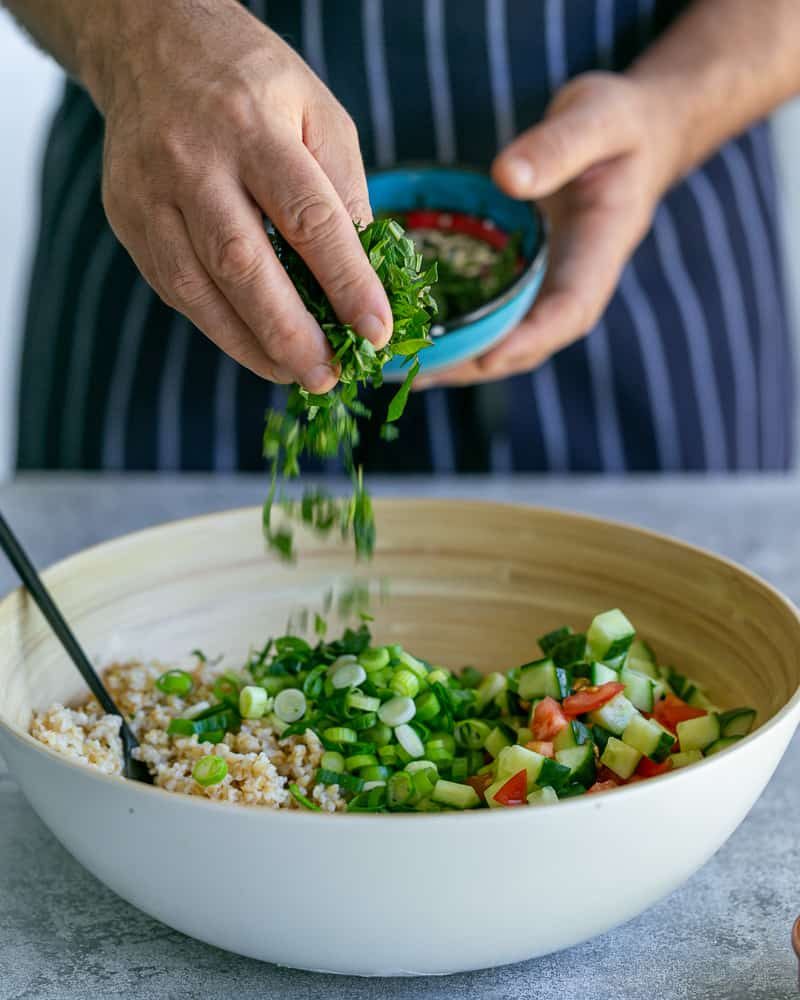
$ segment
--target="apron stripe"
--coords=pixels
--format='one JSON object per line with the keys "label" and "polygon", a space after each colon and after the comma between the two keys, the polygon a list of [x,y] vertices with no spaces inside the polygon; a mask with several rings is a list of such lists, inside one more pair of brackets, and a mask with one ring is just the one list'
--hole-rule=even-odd
{"label": "apron stripe", "polygon": [[179,471],[181,467],[181,446],[182,426],[181,415],[184,386],[184,374],[190,338],[201,335],[183,315],[174,313],[167,332],[167,349],[160,380],[158,410],[158,443],[157,466],[160,471],[169,472]]}
{"label": "apron stripe", "polygon": [[457,157],[452,103],[445,37],[445,13],[444,0],[425,0],[424,29],[428,76],[428,86],[433,108],[436,145],[436,158],[438,162],[447,164],[455,161]]}

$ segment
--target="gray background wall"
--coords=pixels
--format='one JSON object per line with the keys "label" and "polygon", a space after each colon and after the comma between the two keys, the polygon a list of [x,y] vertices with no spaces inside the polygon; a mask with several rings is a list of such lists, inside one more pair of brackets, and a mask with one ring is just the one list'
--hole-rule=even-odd
{"label": "gray background wall", "polygon": [[[0,11],[0,235],[0,420],[0,480],[11,473],[13,452],[15,380],[19,346],[20,316],[35,216],[35,189],[42,136],[60,87],[61,74],[52,62],[33,47],[16,28],[6,12]],[[785,226],[790,282],[796,319],[795,329],[800,330],[800,101],[780,112],[775,121],[785,205]]]}

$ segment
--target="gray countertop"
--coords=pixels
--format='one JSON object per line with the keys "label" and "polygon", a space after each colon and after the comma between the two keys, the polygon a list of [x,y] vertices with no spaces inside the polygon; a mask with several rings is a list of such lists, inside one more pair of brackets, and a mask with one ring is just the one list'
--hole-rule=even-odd
{"label": "gray countertop", "polygon": [[[800,738],[795,738],[774,778],[744,823],[712,860],[682,888],[637,919],[593,941],[547,958],[504,968],[435,979],[361,980],[296,972],[231,955],[186,938],[131,908],[89,875],[61,847],[33,813],[8,775],[0,773],[0,1000],[91,1000],[119,995],[128,998],[233,998],[272,997],[288,1000],[338,996],[361,1000],[386,1000],[462,998],[466,1000],[608,1000],[787,1000],[797,996],[797,965],[788,940],[792,921],[800,911]],[[387,480],[374,483],[376,494],[430,494],[502,500],[580,510],[648,526],[703,545],[742,562],[800,602],[800,479],[539,479],[519,477],[513,480]],[[42,566],[98,540],[176,517],[259,502],[265,486],[261,478],[101,478],[29,475],[0,489],[0,506]],[[0,594],[14,583],[7,567],[0,561]]]}

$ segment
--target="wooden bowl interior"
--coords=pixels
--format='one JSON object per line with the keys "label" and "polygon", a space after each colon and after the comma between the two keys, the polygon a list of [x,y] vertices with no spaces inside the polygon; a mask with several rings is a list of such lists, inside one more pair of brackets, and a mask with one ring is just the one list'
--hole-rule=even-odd
{"label": "wooden bowl interior", "polygon": [[[379,546],[373,563],[355,567],[349,547],[302,536],[299,563],[289,566],[264,553],[258,510],[235,511],[169,525],[89,550],[55,567],[45,577],[83,644],[98,664],[140,657],[180,663],[198,646],[211,655],[225,652],[228,664],[240,665],[249,648],[284,630],[289,614],[301,608],[320,610],[328,588],[346,589],[355,578],[372,583],[376,641],[398,641],[431,661],[453,667],[471,663],[482,670],[501,669],[538,657],[537,636],[564,623],[583,630],[597,611],[620,606],[659,654],[659,660],[700,679],[723,706],[754,705],[761,725],[790,699],[800,684],[800,624],[795,610],[771,589],[732,565],[682,545],[623,526],[550,511],[476,503],[437,501],[388,501],[377,504]],[[84,693],[84,686],[28,597],[17,592],[0,603],[0,713],[8,723],[26,729],[31,711],[57,701],[68,703]],[[388,598],[378,601],[379,580],[388,580]]]}

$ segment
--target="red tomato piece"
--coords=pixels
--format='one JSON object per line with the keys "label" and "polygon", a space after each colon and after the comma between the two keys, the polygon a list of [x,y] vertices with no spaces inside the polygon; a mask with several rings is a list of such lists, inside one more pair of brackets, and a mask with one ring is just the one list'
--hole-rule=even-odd
{"label": "red tomato piece", "polygon": [[617,682],[608,682],[602,685],[586,687],[564,699],[562,706],[563,712],[569,717],[575,717],[598,709],[611,700],[618,694],[624,690],[624,684]]}
{"label": "red tomato piece", "polygon": [[527,785],[527,772],[523,769],[507,780],[493,796],[495,801],[504,806],[515,806],[524,804],[526,801]]}
{"label": "red tomato piece", "polygon": [[554,749],[552,741],[533,740],[526,743],[525,747],[545,757],[552,758],[554,757]]}
{"label": "red tomato piece", "polygon": [[407,229],[431,229],[461,233],[482,241],[497,249],[502,249],[508,244],[509,235],[498,228],[490,221],[462,213],[420,209],[407,213],[405,221]]}
{"label": "red tomato piece", "polygon": [[653,717],[662,725],[674,733],[679,722],[702,717],[708,714],[705,710],[691,706],[673,694],[667,694],[665,698],[658,702],[654,708]]}
{"label": "red tomato piece", "polygon": [[485,802],[485,790],[493,782],[493,775],[489,773],[475,775],[469,776],[466,781],[475,791],[481,800]]}
{"label": "red tomato piece", "polygon": [[568,724],[568,720],[558,702],[553,698],[548,696],[542,699],[536,706],[531,717],[530,726],[534,739],[538,741],[552,741]]}
{"label": "red tomato piece", "polygon": [[602,781],[596,782],[587,790],[586,794],[591,794],[605,792],[618,787],[617,783],[609,780],[610,781]]}
{"label": "red tomato piece", "polygon": [[665,773],[670,770],[672,766],[672,762],[668,759],[660,763],[655,762],[643,755],[636,769],[636,774],[643,778],[651,778]]}

